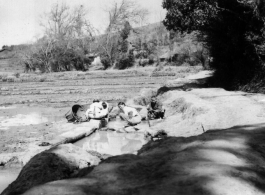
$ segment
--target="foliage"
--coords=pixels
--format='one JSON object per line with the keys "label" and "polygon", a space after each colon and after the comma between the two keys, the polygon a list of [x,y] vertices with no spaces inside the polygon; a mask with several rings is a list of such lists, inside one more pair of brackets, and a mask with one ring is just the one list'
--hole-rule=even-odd
{"label": "foliage", "polygon": [[[129,23],[136,24],[140,18],[141,24],[146,19],[148,15],[148,11],[142,8],[132,0],[122,0],[121,4],[115,3],[107,10],[109,17],[109,23],[105,35],[104,35],[98,39],[100,54],[102,60],[101,61],[105,68],[108,68],[116,64],[116,67],[125,67],[128,60],[132,58],[132,56],[129,56],[128,43],[127,39],[129,34],[132,29]],[[124,53],[127,52],[127,54]]]}
{"label": "foliage", "polygon": [[99,48],[98,49],[100,54],[101,62],[105,68],[105,69],[109,68],[115,64],[118,54],[118,41],[119,37],[117,33],[107,33],[100,37],[98,37],[98,44]]}
{"label": "foliage", "polygon": [[90,44],[93,39],[93,35],[94,31],[92,27],[86,19],[86,15],[87,13],[83,6],[79,6],[72,10],[67,6],[63,4],[55,4],[52,8],[50,12],[44,15],[41,23],[45,30],[45,36],[37,41],[30,49],[21,52],[22,54],[22,60],[25,65],[26,71],[32,70],[34,71],[38,68],[42,72],[50,72],[67,71],[75,69],[78,70],[87,70],[90,63],[90,61],[86,56],[90,46]]}
{"label": "foliage", "polygon": [[125,69],[133,66],[135,61],[133,53],[132,49],[131,51],[130,49],[129,53],[121,53],[120,56],[119,60],[116,66],[119,69]]}
{"label": "foliage", "polygon": [[122,28],[123,30],[124,22],[127,21],[132,24],[136,24],[140,22],[141,23],[145,22],[149,13],[147,9],[141,8],[135,1],[131,0],[122,0],[120,4],[116,3],[116,2],[108,9],[109,19],[109,24],[106,30],[107,34],[109,32],[119,32]]}
{"label": "foliage", "polygon": [[132,67],[134,63],[134,58],[133,51],[128,49],[128,41],[127,39],[129,35],[132,28],[129,23],[130,22],[126,21],[123,29],[120,33],[120,39],[118,43],[119,47],[119,55],[116,66],[119,69],[124,69],[130,67]]}
{"label": "foliage", "polygon": [[109,68],[110,66],[111,68],[111,59],[106,55],[104,55],[104,53],[100,55],[100,58],[101,62],[105,69]]}
{"label": "foliage", "polygon": [[177,31],[183,32],[200,31],[201,38],[209,49],[209,53],[213,60],[210,66],[216,70],[213,82],[216,86],[221,86],[227,89],[237,89],[241,86],[250,82],[261,68],[262,47],[264,43],[263,31],[264,27],[263,14],[263,7],[260,7],[259,1],[235,0],[163,0],[163,8],[167,9],[167,14],[165,19],[163,22],[167,29]]}

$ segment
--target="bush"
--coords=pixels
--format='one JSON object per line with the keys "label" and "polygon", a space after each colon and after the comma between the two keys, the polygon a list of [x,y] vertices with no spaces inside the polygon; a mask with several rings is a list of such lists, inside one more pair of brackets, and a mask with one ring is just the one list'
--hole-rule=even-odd
{"label": "bush", "polygon": [[101,62],[105,69],[109,68],[111,65],[111,60],[107,57],[109,56],[103,55],[101,55],[100,58]]}
{"label": "bush", "polygon": [[156,56],[154,54],[150,54],[148,57],[148,61],[149,59],[148,64],[154,64],[154,63],[156,60]]}
{"label": "bush", "polygon": [[148,63],[149,65],[149,59],[140,59],[139,62],[139,66],[145,67]]}
{"label": "bush", "polygon": [[133,66],[135,61],[132,49],[129,53],[130,54],[125,53],[121,53],[120,58],[119,57],[118,61],[116,65],[116,68],[121,69],[125,69]]}

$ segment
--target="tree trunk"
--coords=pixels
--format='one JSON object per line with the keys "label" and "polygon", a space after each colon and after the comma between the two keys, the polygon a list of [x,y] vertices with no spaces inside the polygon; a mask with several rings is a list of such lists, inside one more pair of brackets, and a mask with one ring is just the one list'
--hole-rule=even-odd
{"label": "tree trunk", "polygon": [[51,146],[51,148],[55,147],[62,144],[73,143],[81,139],[83,139],[83,138],[88,136],[95,132],[95,130],[98,128],[93,128],[91,132],[88,134],[87,132],[85,133],[80,134],[76,136],[72,137],[65,138],[65,139],[56,143]]}

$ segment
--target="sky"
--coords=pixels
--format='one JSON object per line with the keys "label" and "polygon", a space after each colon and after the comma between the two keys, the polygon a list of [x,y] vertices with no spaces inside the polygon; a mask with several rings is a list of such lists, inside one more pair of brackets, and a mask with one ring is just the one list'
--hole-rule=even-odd
{"label": "sky", "polygon": [[[93,26],[101,32],[106,28],[108,19],[107,14],[104,10],[109,7],[115,2],[119,3],[123,0],[0,0],[0,49],[4,45],[14,45],[26,43],[33,43],[36,39],[41,37],[43,29],[40,25],[40,16],[50,11],[52,5],[62,2],[71,7],[82,5],[88,10],[88,19]],[[148,9],[150,13],[148,23],[152,23],[160,21],[164,19],[166,12],[162,7],[162,0],[133,0],[137,3],[143,8]]]}

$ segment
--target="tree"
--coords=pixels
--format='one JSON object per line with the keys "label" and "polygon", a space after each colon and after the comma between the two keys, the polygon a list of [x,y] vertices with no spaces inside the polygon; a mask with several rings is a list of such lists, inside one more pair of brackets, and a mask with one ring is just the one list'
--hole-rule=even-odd
{"label": "tree", "polygon": [[263,50],[264,40],[263,30],[264,28],[264,9],[258,1],[236,0],[163,0],[163,8],[167,9],[167,14],[165,19],[163,22],[167,29],[182,32],[187,32],[198,31],[203,41],[209,49],[210,55],[213,59],[213,60],[210,66],[216,70],[214,79],[212,82],[217,86],[221,86],[227,89],[238,89],[242,86],[248,84],[255,77],[257,70],[261,70],[261,66],[262,62],[261,58]]}
{"label": "tree", "polygon": [[82,5],[72,9],[64,4],[56,4],[52,7],[50,12],[45,14],[42,18],[41,25],[44,27],[45,33],[44,37],[38,40],[32,47],[31,51],[28,54],[24,53],[24,62],[30,69],[35,68],[39,68],[42,72],[46,72],[61,71],[70,70],[74,68],[78,70],[87,70],[87,63],[89,63],[86,58],[85,54],[89,51],[90,44],[94,38],[94,29],[86,18],[87,12]]}
{"label": "tree", "polygon": [[87,16],[87,12],[84,7],[83,5],[78,6],[73,9],[64,4],[58,4],[58,3],[54,5],[49,13],[44,14],[40,23],[43,28],[44,28],[45,32],[45,34],[48,38],[58,40],[64,40],[79,39],[90,36],[90,38],[92,38],[95,30],[94,29],[90,23],[86,18]]}
{"label": "tree", "polygon": [[142,8],[133,1],[131,0],[122,0],[121,4],[116,3],[112,4],[110,8],[105,11],[108,13],[109,19],[109,23],[105,33],[100,39],[99,42],[101,53],[100,51],[103,65],[107,68],[116,64],[119,56],[119,52],[118,48],[120,43],[119,42],[120,39],[119,36],[123,36],[121,33],[124,27],[124,26],[127,22],[130,24],[137,24],[139,18],[143,21],[147,19],[148,13],[149,15],[148,10]]}
{"label": "tree", "polygon": [[127,40],[129,36],[130,32],[132,28],[128,21],[127,20],[124,24],[124,27],[120,33],[120,38],[118,42],[118,49],[119,53],[118,54],[117,63],[116,67],[119,69],[124,69],[133,66],[134,62],[134,58],[133,51],[128,49],[130,48],[127,46],[129,45],[128,40]]}
{"label": "tree", "polygon": [[111,8],[107,10],[109,17],[109,24],[106,30],[106,32],[119,32],[123,28],[125,20],[126,21],[127,21],[133,26],[139,23],[139,19],[140,19],[141,23],[145,21],[146,20],[149,13],[147,9],[141,8],[138,4],[131,0],[122,0],[122,1],[119,5],[116,1],[111,7]]}

